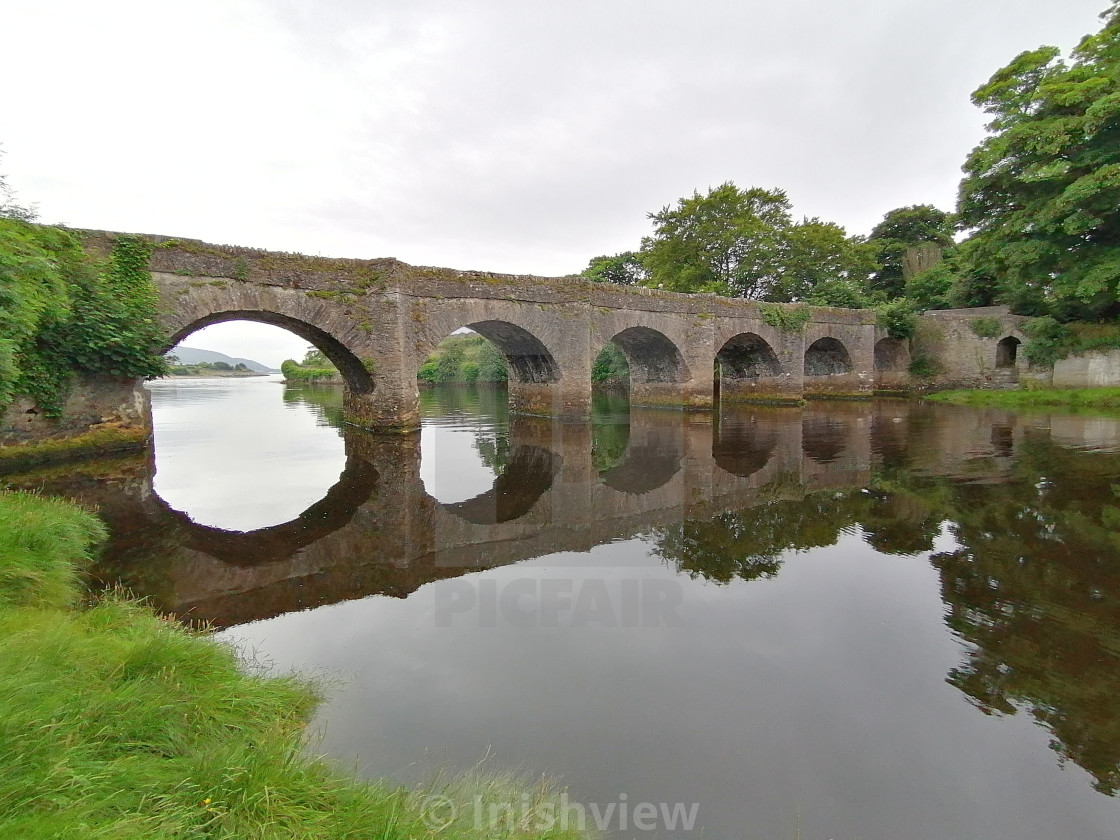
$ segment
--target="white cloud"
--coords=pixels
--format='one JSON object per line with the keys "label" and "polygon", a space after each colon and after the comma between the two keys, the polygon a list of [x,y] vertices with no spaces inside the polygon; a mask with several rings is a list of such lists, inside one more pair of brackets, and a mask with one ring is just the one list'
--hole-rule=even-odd
{"label": "white cloud", "polygon": [[577,271],[594,255],[634,247],[649,228],[645,213],[724,180],[787,189],[798,213],[822,216],[864,233],[890,208],[924,201],[951,207],[964,156],[981,135],[982,118],[967,95],[1018,52],[1051,42],[1067,48],[1096,27],[1103,0],[948,0],[935,4],[910,0],[670,3],[641,0],[542,2],[369,2],[365,0],[199,0],[191,4],[44,2],[6,5],[0,16],[6,65],[20,70],[21,82],[0,88],[0,136],[10,180],[25,201],[38,201],[44,220],[89,227],[163,233],[222,242],[340,256],[394,256],[412,263],[547,274]]}

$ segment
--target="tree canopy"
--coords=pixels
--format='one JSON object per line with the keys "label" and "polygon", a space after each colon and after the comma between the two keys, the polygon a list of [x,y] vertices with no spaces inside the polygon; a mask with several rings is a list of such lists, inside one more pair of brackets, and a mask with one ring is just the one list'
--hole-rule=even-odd
{"label": "tree canopy", "polygon": [[861,237],[849,237],[841,226],[815,218],[793,222],[790,202],[784,190],[754,187],[742,189],[729,181],[702,194],[698,191],[650,215],[654,232],[643,239],[641,249],[592,259],[582,275],[593,280],[628,285],[640,284],[686,293],[706,292],[779,302],[808,301],[825,305],[866,306],[866,277],[877,267],[876,248]]}
{"label": "tree canopy", "polygon": [[993,296],[1022,310],[1056,308],[1055,314],[1085,318],[1113,316],[1117,313],[1117,285],[1120,280],[1120,3],[1114,3],[1103,15],[1103,30],[1082,40],[1067,63],[1052,46],[1024,52],[973,93],[972,101],[991,115],[987,137],[969,154],[960,190],[958,211],[961,224],[973,234],[962,249],[962,264],[993,287]]}

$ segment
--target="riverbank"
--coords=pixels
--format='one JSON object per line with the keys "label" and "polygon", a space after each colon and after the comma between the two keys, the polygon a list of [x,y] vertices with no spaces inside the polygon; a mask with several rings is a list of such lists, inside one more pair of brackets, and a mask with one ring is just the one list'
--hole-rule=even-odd
{"label": "riverbank", "polygon": [[955,390],[929,394],[923,398],[930,401],[948,404],[981,407],[1012,408],[1051,407],[1110,409],[1120,410],[1120,388],[1094,388],[1090,389],[1037,389],[1008,391],[1002,390]]}
{"label": "riverbank", "polygon": [[0,493],[0,663],[0,837],[74,837],[351,838],[577,838],[579,831],[519,827],[516,820],[477,823],[476,815],[490,813],[490,804],[522,810],[523,796],[538,815],[561,798],[557,788],[477,772],[437,783],[427,790],[408,790],[385,782],[360,782],[306,753],[306,723],[322,695],[317,685],[291,677],[269,677],[245,668],[234,649],[158,615],[119,592],[90,599],[80,575],[106,531],[96,517],[67,502],[24,493]]}

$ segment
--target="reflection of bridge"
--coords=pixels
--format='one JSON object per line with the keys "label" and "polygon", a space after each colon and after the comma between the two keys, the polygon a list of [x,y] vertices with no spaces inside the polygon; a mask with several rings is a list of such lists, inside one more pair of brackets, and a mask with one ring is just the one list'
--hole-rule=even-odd
{"label": "reflection of bridge", "polygon": [[708,521],[719,514],[828,489],[853,489],[867,485],[873,463],[970,480],[997,481],[1007,474],[1025,429],[1041,427],[1062,443],[1116,446],[1120,441],[1120,423],[1110,420],[1009,414],[881,402],[803,409],[745,409],[724,414],[714,426],[709,417],[658,412],[633,412],[628,445],[620,463],[600,475],[592,468],[592,426],[521,417],[511,422],[511,459],[491,491],[467,502],[443,505],[427,495],[419,478],[419,456],[415,439],[349,434],[347,468],[330,494],[292,522],[242,535],[197,525],[151,494],[151,476],[92,493],[79,486],[47,488],[96,503],[114,531],[105,577],[120,577],[167,610],[226,625],[375,593],[404,596],[429,581],[561,551],[581,551],[687,520]]}

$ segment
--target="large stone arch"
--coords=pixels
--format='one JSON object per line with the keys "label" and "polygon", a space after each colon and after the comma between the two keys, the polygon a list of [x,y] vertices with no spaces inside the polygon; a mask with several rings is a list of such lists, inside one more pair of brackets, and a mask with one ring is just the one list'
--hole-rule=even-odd
{"label": "large stone arch", "polygon": [[[415,373],[441,341],[459,329],[469,328],[493,343],[505,359],[509,373],[508,388],[510,409],[518,413],[546,415],[586,414],[588,400],[583,394],[576,400],[565,392],[572,390],[573,377],[567,375],[572,358],[562,332],[563,325],[554,314],[518,301],[443,299],[424,298],[411,300],[409,313],[410,359],[402,373],[406,388],[417,394]],[[579,411],[571,411],[573,401],[579,403]],[[589,396],[589,381],[582,386]]]}
{"label": "large stone arch", "polygon": [[731,402],[771,398],[783,389],[780,381],[786,373],[772,344],[756,332],[748,331],[731,336],[717,351],[716,360],[718,379],[719,399]]}
{"label": "large stone arch", "polygon": [[256,310],[235,309],[210,313],[183,327],[174,333],[164,351],[168,350],[181,342],[191,334],[203,328],[214,324],[240,320],[268,324],[282,328],[308,341],[327,356],[338,369],[348,389],[354,393],[363,394],[373,393],[374,381],[369,367],[341,342],[323,329],[300,319],[279,313]]}
{"label": "large stone arch", "polygon": [[679,401],[680,386],[690,381],[692,377],[689,367],[677,345],[661,331],[647,326],[630,326],[616,333],[610,339],[622,352],[626,358],[630,371],[630,399],[633,405],[658,405],[667,402]]}
{"label": "large stone arch", "polygon": [[664,333],[649,327],[637,326],[624,329],[613,336],[610,341],[618,346],[626,357],[631,370],[631,384],[642,383],[680,383],[688,381],[691,377],[688,367],[679,349]]}
{"label": "large stone arch", "polygon": [[[369,429],[414,429],[418,427],[418,414],[415,401],[403,401],[392,376],[393,334],[372,328],[371,318],[381,319],[383,314],[371,306],[359,315],[350,306],[298,290],[269,285],[230,283],[226,281],[155,274],[160,293],[168,349],[197,330],[213,324],[237,320],[245,320],[271,324],[288,330],[315,345],[338,367],[344,383],[344,415],[347,422]],[[385,368],[389,368],[389,377],[382,375]]]}
{"label": "large stone arch", "polygon": [[561,375],[559,365],[554,356],[540,339],[528,330],[510,322],[498,320],[475,321],[465,325],[493,343],[505,358],[511,377],[522,383],[546,384],[558,381]]}

